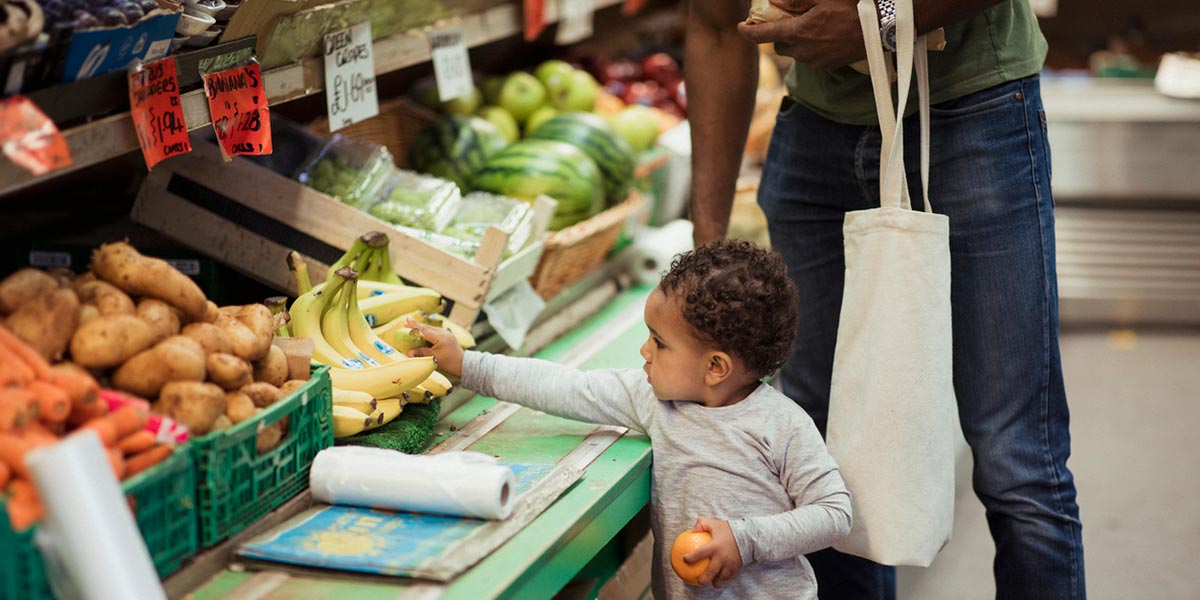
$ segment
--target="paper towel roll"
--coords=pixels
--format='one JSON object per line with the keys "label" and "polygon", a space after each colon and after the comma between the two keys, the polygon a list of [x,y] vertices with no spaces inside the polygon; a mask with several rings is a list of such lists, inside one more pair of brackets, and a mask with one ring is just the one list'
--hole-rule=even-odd
{"label": "paper towel roll", "polygon": [[670,222],[660,228],[645,228],[638,232],[631,250],[630,268],[636,280],[641,284],[656,285],[667,270],[676,254],[693,249],[693,224],[687,220],[679,219]]}
{"label": "paper towel roll", "polygon": [[166,597],[147,549],[123,494],[108,462],[104,448],[95,432],[85,431],[68,436],[58,443],[35,450],[27,456],[26,462],[46,512],[39,534],[55,555],[53,561],[64,569],[73,589],[65,592],[70,596],[91,599],[136,598],[150,600]]}
{"label": "paper towel roll", "polygon": [[493,519],[506,519],[511,513],[514,499],[515,479],[510,469],[500,464],[491,456],[475,452],[452,452],[434,455],[409,455],[391,450],[365,447],[344,446],[323,450],[315,457],[310,473],[310,487],[314,499],[327,503],[414,512]]}

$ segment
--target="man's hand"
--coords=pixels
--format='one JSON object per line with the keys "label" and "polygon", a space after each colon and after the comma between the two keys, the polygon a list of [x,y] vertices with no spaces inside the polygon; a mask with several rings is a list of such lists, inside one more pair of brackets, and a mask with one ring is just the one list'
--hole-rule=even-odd
{"label": "man's hand", "polygon": [[434,356],[439,370],[448,375],[455,377],[461,377],[464,351],[452,333],[446,329],[419,323],[410,318],[405,322],[415,333],[430,345],[430,347],[421,347],[408,351],[408,357],[419,357]]}
{"label": "man's hand", "polygon": [[714,588],[719,588],[738,573],[743,565],[737,544],[727,521],[702,517],[698,519],[692,530],[697,531],[707,531],[713,536],[713,540],[696,550],[683,556],[683,560],[689,564],[705,558],[710,558],[708,569],[698,580],[702,586],[712,584]]}
{"label": "man's hand", "polygon": [[831,70],[857,62],[866,56],[864,41],[859,19],[856,0],[770,0],[773,5],[797,15],[780,21],[752,25],[743,23],[739,24],[739,32],[748,39],[756,43],[773,43],[777,52],[816,68]]}

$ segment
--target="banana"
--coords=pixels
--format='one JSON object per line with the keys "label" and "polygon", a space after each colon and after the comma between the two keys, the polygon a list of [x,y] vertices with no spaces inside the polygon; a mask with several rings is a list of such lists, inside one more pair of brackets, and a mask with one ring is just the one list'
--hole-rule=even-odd
{"label": "banana", "polygon": [[412,349],[420,347],[427,347],[428,343],[414,334],[412,328],[400,327],[392,331],[392,346],[405,354]]}
{"label": "banana", "polygon": [[[291,319],[290,325],[294,334],[299,337],[307,337],[313,340],[314,344],[313,360],[332,366],[340,366],[350,368],[362,368],[362,363],[357,360],[347,359],[334,348],[326,339],[321,329],[321,314],[325,301],[326,292],[322,290],[308,292],[298,297],[289,312]],[[329,288],[329,293],[336,295],[342,285],[336,282],[334,287]]]}
{"label": "banana", "polygon": [[353,435],[362,431],[366,428],[371,421],[370,417],[358,410],[346,406],[334,405],[332,409],[332,413],[334,425],[334,437],[337,438]]}
{"label": "banana", "polygon": [[338,271],[345,267],[351,266],[365,255],[373,251],[364,239],[365,235],[355,239],[351,246],[334,264],[330,265],[326,278],[327,284],[333,281]]}
{"label": "banana", "polygon": [[380,400],[377,410],[370,416],[374,417],[377,416],[378,420],[377,425],[374,421],[366,430],[371,430],[383,425],[388,424],[401,414],[403,409],[403,402],[401,398],[392,398]]}
{"label": "banana", "polygon": [[355,390],[349,390],[337,388],[333,388],[332,393],[332,400],[334,405],[347,406],[368,414],[375,411],[377,407],[377,403],[376,399],[367,393]]}
{"label": "banana", "polygon": [[420,385],[423,389],[427,390],[435,397],[443,397],[449,393],[453,387],[453,383],[443,374],[435,370]]}
{"label": "banana", "polygon": [[417,385],[407,391],[405,396],[403,397],[407,403],[418,404],[428,404],[435,397],[432,392],[425,388],[421,385]]}
{"label": "banana", "polygon": [[356,287],[347,286],[344,292],[347,296],[345,302],[348,309],[347,319],[350,338],[357,349],[369,356],[379,363],[393,362],[403,358],[402,354],[377,336],[365,320],[359,307]]}
{"label": "banana", "polygon": [[462,348],[467,349],[475,347],[476,343],[475,339],[468,329],[451,320],[446,316],[439,314],[431,314],[429,318],[429,323],[436,326],[446,329],[452,333]]}
{"label": "banana", "polygon": [[335,387],[365,392],[376,398],[389,398],[398,396],[425,380],[436,368],[436,361],[431,357],[404,358],[394,362],[362,369],[350,369],[335,367],[330,369],[332,382]]}
{"label": "banana", "polygon": [[[342,288],[335,297],[328,298],[326,306],[322,311],[321,324],[321,331],[327,342],[342,356],[358,360],[368,367],[372,367],[379,364],[375,359],[356,346],[350,334],[349,306],[348,302],[350,289],[348,285]],[[346,279],[351,285],[354,279]],[[339,274],[334,277],[343,277]],[[353,270],[348,272],[353,275]]]}
{"label": "banana", "polygon": [[359,285],[358,292],[359,298],[358,305],[368,323],[372,327],[382,326],[404,315],[417,311],[423,311],[427,313],[434,313],[442,310],[443,302],[441,294],[433,289],[412,287],[376,295],[363,295],[363,288]]}
{"label": "banana", "polygon": [[372,279],[390,284],[404,285],[399,276],[396,274],[390,258],[390,253],[385,244],[380,253],[379,276]]}
{"label": "banana", "polygon": [[289,270],[297,286],[298,293],[303,294],[307,293],[313,289],[307,269],[307,264],[299,253],[293,250],[289,252],[286,258]]}

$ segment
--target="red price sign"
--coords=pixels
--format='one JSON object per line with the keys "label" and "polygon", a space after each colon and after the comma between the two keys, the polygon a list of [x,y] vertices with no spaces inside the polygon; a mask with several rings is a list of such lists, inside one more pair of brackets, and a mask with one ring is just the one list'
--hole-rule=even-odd
{"label": "red price sign", "polygon": [[538,38],[545,28],[544,7],[544,0],[523,0],[524,26],[524,39],[527,41],[532,41]]}
{"label": "red price sign", "polygon": [[254,63],[202,76],[213,124],[222,152],[228,157],[240,155],[263,155],[272,153],[272,143],[267,98],[263,88],[261,72],[258,64]]}
{"label": "red price sign", "polygon": [[56,126],[34,103],[24,96],[15,96],[0,100],[0,148],[9,159],[37,177],[50,171],[70,166],[72,162],[68,145]]}
{"label": "red price sign", "polygon": [[129,73],[129,88],[131,115],[148,170],[164,159],[191,151],[180,98],[175,58],[170,57],[148,64]]}

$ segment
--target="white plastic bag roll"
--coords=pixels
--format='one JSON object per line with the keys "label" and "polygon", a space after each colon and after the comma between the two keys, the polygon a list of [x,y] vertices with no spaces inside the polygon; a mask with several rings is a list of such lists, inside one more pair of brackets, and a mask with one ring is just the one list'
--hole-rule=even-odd
{"label": "white plastic bag roll", "polygon": [[630,268],[636,280],[643,285],[656,285],[670,266],[672,261],[677,254],[693,249],[693,225],[689,220],[678,219],[667,224],[660,228],[645,228],[637,232],[630,254]]}
{"label": "white plastic bag roll", "polygon": [[310,474],[310,488],[314,499],[326,503],[403,511],[498,520],[506,519],[511,513],[515,492],[515,479],[510,469],[500,464],[491,456],[475,452],[451,452],[434,455],[409,455],[388,449],[348,446],[325,449],[315,457]]}
{"label": "white plastic bag roll", "polygon": [[60,442],[31,452],[25,460],[47,514],[39,532],[39,546],[53,553],[52,563],[64,569],[70,582],[54,582],[56,595],[93,600],[132,598],[152,600],[166,597],[141,534],[107,459],[104,448],[95,432],[86,431],[69,435]]}

